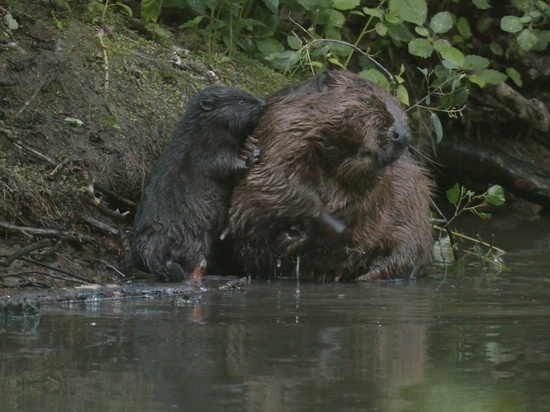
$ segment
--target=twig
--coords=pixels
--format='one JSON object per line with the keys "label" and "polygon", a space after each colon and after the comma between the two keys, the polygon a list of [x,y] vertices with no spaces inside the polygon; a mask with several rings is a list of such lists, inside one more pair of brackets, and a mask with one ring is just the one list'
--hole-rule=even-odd
{"label": "twig", "polygon": [[47,229],[28,227],[19,226],[8,223],[9,222],[0,221],[0,228],[7,230],[21,233],[26,236],[38,236],[58,238],[65,238],[73,240],[84,241],[91,243],[95,243],[96,239],[91,236],[83,234],[66,232],[53,229]]}
{"label": "twig", "polygon": [[[480,244],[496,251],[502,254],[503,254],[507,253],[505,251],[493,245],[483,241],[482,240],[473,238],[456,231],[452,231],[453,236],[457,237],[473,242],[477,244]],[[434,225],[434,229],[435,228],[442,231],[448,231],[448,229],[445,229],[436,225]]]}
{"label": "twig", "polygon": [[120,234],[119,233],[118,229],[102,222],[93,218],[89,217],[85,217],[83,220],[87,223],[105,232],[114,235]]}
{"label": "twig", "polygon": [[31,96],[29,100],[26,101],[16,114],[15,113],[14,119],[18,118],[19,116],[29,105],[37,96],[40,92],[43,89],[48,86],[51,82],[57,78],[57,74],[55,75],[50,77],[43,80],[41,84],[39,85]]}
{"label": "twig", "polygon": [[[55,267],[24,257],[21,257],[20,260],[40,266],[66,275],[85,283],[92,283],[87,279],[85,278],[71,273]],[[56,276],[51,276],[54,277]],[[68,279],[63,279],[66,280]]]}
{"label": "twig", "polygon": [[97,190],[106,194],[118,201],[125,204],[130,207],[136,207],[136,203],[131,200],[116,193],[94,182],[94,189],[98,189]]}
{"label": "twig", "polygon": [[106,268],[110,269],[117,273],[122,279],[126,280],[128,279],[126,274],[125,274],[115,267],[109,264],[105,264]]}
{"label": "twig", "polygon": [[104,42],[103,38],[105,34],[104,29],[100,27],[98,31],[98,37],[100,41],[102,47],[104,63],[105,76],[104,85],[105,98],[106,100],[108,96],[109,82],[110,82],[109,77],[109,63],[107,51],[107,48]]}
{"label": "twig", "polygon": [[53,171],[46,175],[47,177],[52,178],[66,165],[70,162],[70,159],[67,157],[63,159],[63,161],[56,166]]}
{"label": "twig", "polygon": [[100,212],[116,221],[123,221],[129,213],[129,211],[121,213],[117,210],[113,210],[108,208],[102,204],[100,199],[97,198],[94,194],[93,183],[82,189],[87,194],[90,201]]}
{"label": "twig", "polygon": [[18,141],[16,142],[12,142],[15,146],[32,154],[41,160],[42,160],[52,165],[56,166],[58,164],[54,160],[47,156],[30,147],[27,146]]}
{"label": "twig", "polygon": [[15,273],[9,273],[0,275],[0,278],[17,277],[25,276],[26,275],[35,274],[48,276],[51,275],[47,272],[41,272],[30,270],[31,271],[27,271]]}
{"label": "twig", "polygon": [[20,249],[11,255],[7,257],[2,261],[0,259],[0,266],[8,267],[12,264],[14,260],[20,259],[21,257],[30,253],[35,250],[44,248],[51,245],[50,239],[43,239]]}

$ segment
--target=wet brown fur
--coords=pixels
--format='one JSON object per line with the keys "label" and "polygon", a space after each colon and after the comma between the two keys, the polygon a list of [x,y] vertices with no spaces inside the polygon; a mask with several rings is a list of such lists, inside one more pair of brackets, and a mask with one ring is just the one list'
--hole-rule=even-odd
{"label": "wet brown fur", "polygon": [[258,151],[253,151],[245,162],[240,154],[249,135],[265,110],[265,101],[244,91],[225,86],[217,86],[201,90],[190,102],[187,111],[178,124],[173,137],[152,170],[136,215],[134,240],[132,246],[131,266],[145,269],[155,275],[159,280],[180,281],[190,278],[199,284],[206,269],[213,245],[225,226],[231,192],[235,182],[258,161]]}
{"label": "wet brown fur", "polygon": [[[395,99],[376,85],[349,72],[327,72],[298,85],[283,90],[268,99],[268,109],[253,135],[262,154],[260,162],[235,187],[229,214],[229,224],[233,238],[235,255],[240,258],[241,267],[252,275],[267,277],[273,275],[294,276],[296,256],[300,256],[300,277],[330,280],[349,279],[369,280],[413,277],[429,262],[432,240],[429,212],[430,182],[424,170],[411,158],[406,149],[411,140],[404,113]],[[321,216],[327,212],[345,224],[349,230],[337,236],[323,222]]]}

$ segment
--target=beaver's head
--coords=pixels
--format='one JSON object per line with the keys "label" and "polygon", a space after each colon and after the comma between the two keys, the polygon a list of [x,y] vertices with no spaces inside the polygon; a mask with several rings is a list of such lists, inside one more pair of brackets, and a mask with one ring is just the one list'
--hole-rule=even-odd
{"label": "beaver's head", "polygon": [[[299,137],[307,147],[315,153],[310,159],[317,159],[326,171],[336,173],[341,180],[354,184],[362,179],[374,177],[401,156],[411,141],[411,134],[406,124],[406,117],[397,100],[377,85],[350,72],[344,71],[328,71],[299,85],[287,89],[274,96],[274,104],[287,107],[287,115],[292,112],[292,117],[301,119],[301,126],[294,128],[303,130],[303,134]],[[293,130],[289,127],[282,130]]]}
{"label": "beaver's head", "polygon": [[244,138],[252,131],[267,108],[265,100],[251,94],[235,88],[227,86],[215,86],[201,90],[189,104],[188,113],[192,113],[194,120],[198,123],[198,127],[215,127],[227,130],[233,135]]}

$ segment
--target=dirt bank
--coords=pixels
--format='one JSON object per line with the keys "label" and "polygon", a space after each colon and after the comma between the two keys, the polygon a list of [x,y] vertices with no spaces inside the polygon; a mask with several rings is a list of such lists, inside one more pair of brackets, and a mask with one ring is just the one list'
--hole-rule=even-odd
{"label": "dirt bank", "polygon": [[197,89],[214,84],[230,84],[264,96],[283,84],[283,79],[256,62],[240,56],[230,61],[209,62],[203,54],[194,50],[193,38],[181,33],[161,43],[150,41],[138,30],[140,25],[118,24],[125,17],[115,12],[108,14],[107,24],[101,28],[98,17],[74,6],[72,10],[52,8],[49,2],[32,2],[32,8],[24,1],[10,1],[0,7],[1,19],[10,13],[19,27],[11,29],[4,23],[0,45],[0,240],[0,288],[32,285],[48,287],[119,281],[121,277],[111,267],[119,266],[123,253],[122,243],[118,231],[130,229],[141,190],[151,166],[168,140],[178,118]]}

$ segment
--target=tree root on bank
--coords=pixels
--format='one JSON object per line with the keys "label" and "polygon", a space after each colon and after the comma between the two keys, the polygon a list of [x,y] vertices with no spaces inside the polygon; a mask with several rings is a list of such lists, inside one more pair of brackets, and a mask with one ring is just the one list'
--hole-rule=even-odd
{"label": "tree root on bank", "polygon": [[48,229],[29,227],[20,226],[14,225],[4,221],[0,221],[0,229],[3,229],[14,232],[18,232],[26,236],[39,236],[51,238],[56,238],[73,240],[82,242],[95,243],[96,239],[93,237],[85,234],[79,233],[62,231],[54,229]]}
{"label": "tree root on bank", "polygon": [[445,165],[445,173],[456,177],[473,181],[488,182],[495,184],[499,184],[517,196],[550,210],[550,175],[529,163],[494,148],[489,148],[464,139],[445,138],[437,147],[438,158]]}
{"label": "tree root on bank", "polygon": [[507,112],[512,119],[516,117],[526,122],[535,129],[544,132],[550,131],[550,113],[542,101],[534,98],[530,99],[526,98],[507,84],[501,83],[496,88],[496,95],[499,100],[498,104],[499,108]]}

